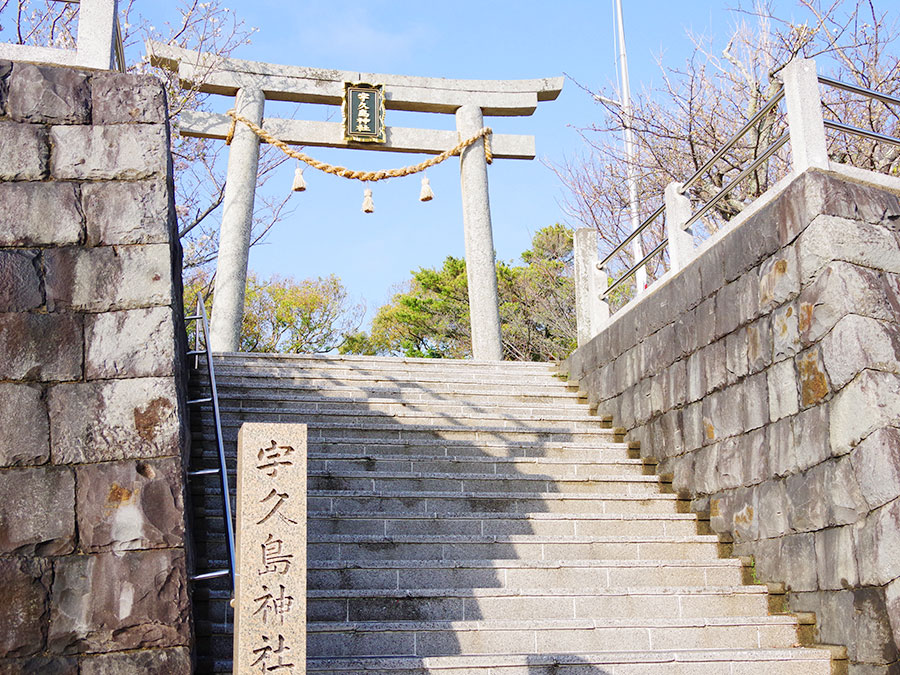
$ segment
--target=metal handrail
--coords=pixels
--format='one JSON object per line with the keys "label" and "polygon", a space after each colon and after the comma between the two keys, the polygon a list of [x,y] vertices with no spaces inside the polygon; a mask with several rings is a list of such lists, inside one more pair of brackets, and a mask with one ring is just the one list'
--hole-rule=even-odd
{"label": "metal handrail", "polygon": [[840,89],[863,95],[867,97],[876,99],[889,104],[895,104],[900,105],[900,98],[895,97],[855,85],[843,82],[823,75],[818,75],[818,82],[829,85],[834,87]]}
{"label": "metal handrail", "polygon": [[[680,186],[679,193],[683,194],[736,144],[748,131],[774,109],[785,95],[783,84],[778,90],[742,128],[738,131],[688,179]],[[733,180],[689,218],[682,227],[686,229],[703,217],[742,181],[746,178],[790,139],[790,131],[786,131],[771,144]],[[819,74],[818,81],[823,84],[871,98],[887,104],[900,105],[900,98],[824,76]],[[600,294],[600,300],[604,300],[636,272],[667,246],[669,237],[664,237],[656,247],[623,273]],[[900,145],[900,138],[857,127],[834,120],[823,121],[825,128],[859,135],[876,141]],[[613,258],[623,250],[665,211],[665,205],[657,209],[596,265],[597,269],[603,270]]]}
{"label": "metal handrail", "polygon": [[[691,185],[703,175],[733,147],[743,136],[778,104],[786,93],[782,85],[778,90],[742,128],[735,133],[732,137],[689,178],[681,186],[680,193],[684,194]],[[603,269],[617,255],[647,228],[657,218],[666,210],[664,205],[658,208],[623,240],[605,257],[597,265],[597,269]],[[668,239],[664,238],[660,244],[650,253],[646,255],[608,287],[601,297],[605,298],[628,277],[636,271],[651,258],[665,247]],[[785,134],[774,144],[755,160],[750,169],[743,172],[730,185],[728,189],[755,169],[781,146],[789,136]],[[695,215],[688,223],[693,223],[723,198],[727,192],[721,191],[713,199],[701,209],[700,215]]]}
{"label": "metal handrail", "polygon": [[[900,105],[900,98],[885,94],[869,89],[837,80],[823,75],[818,75],[818,81],[823,84],[881,101],[886,104]],[[861,128],[834,120],[823,119],[823,124],[827,128],[847,133],[851,133],[877,141],[900,145],[900,138]]]}
{"label": "metal handrail", "polygon": [[[731,182],[720,190],[717,194],[690,218],[682,227],[686,229],[702,217],[720,201],[738,184],[757,168],[787,142],[790,134],[786,132],[774,142]],[[600,299],[604,300],[619,286],[652,258],[664,249],[669,242],[666,236],[654,249],[620,276],[602,292]]]}
{"label": "metal handrail", "polygon": [[626,237],[623,241],[619,243],[615,249],[597,264],[597,268],[601,269],[605,268],[609,261],[637,237],[658,217],[665,211],[665,205],[662,205],[655,211]]}
{"label": "metal handrail", "polygon": [[694,214],[691,217],[682,227],[686,229],[698,220],[716,205],[720,201],[739,183],[759,167],[762,163],[768,159],[783,145],[788,141],[790,136],[788,132],[786,132],[771,144],[746,168],[732,181],[728,185],[724,187],[709,201]]}
{"label": "metal handrail", "polygon": [[683,183],[680,191],[683,195],[691,185],[704,174],[735,145],[740,138],[756,124],[778,104],[785,94],[783,85],[752,118],[738,131],[729,140],[721,149],[717,152],[699,169],[689,178]]}
{"label": "metal handrail", "polygon": [[[205,469],[189,472],[189,476],[198,476],[219,474],[223,498],[223,512],[225,532],[228,551],[228,569],[210,571],[192,576],[191,581],[201,581],[225,576],[229,576],[233,593],[235,586],[235,546],[230,495],[221,425],[221,421],[213,359],[209,343],[209,328],[203,296],[198,293],[196,314],[185,318],[189,320],[200,320],[195,335],[194,351],[188,352],[198,358],[205,353],[210,383],[211,396],[194,400],[188,403],[203,403],[211,401],[213,409],[215,433],[219,465],[218,469]],[[203,349],[200,345],[200,327],[203,332]]]}
{"label": "metal handrail", "polygon": [[662,241],[649,253],[620,276],[603,291],[600,296],[600,300],[605,300],[611,293],[629,278],[652,258],[664,249],[668,243],[668,238],[664,237]]}
{"label": "metal handrail", "polygon": [[840,131],[857,134],[874,140],[893,144],[900,145],[900,138],[886,135],[870,130],[863,129],[854,126],[831,120],[823,120],[824,127]]}

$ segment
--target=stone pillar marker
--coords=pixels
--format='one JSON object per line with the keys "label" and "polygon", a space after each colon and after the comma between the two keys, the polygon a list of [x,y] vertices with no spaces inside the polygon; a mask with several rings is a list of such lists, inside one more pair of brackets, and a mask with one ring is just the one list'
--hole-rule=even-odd
{"label": "stone pillar marker", "polygon": [[786,105],[794,173],[798,174],[812,167],[828,169],[829,162],[821,104],[821,98],[815,62],[811,59],[794,59],[784,67],[783,72]]}
{"label": "stone pillar marker", "polygon": [[670,262],[670,268],[672,273],[683,268],[689,263],[693,256],[694,249],[692,229],[685,229],[684,225],[689,221],[692,215],[690,201],[688,197],[681,192],[682,184],[677,182],[668,184],[664,192],[666,224]]}
{"label": "stone pillar marker", "polygon": [[[259,137],[243,124],[237,124],[229,153],[213,305],[210,326],[210,341],[212,350],[218,352],[238,351],[244,302],[259,154]],[[258,124],[262,123],[265,96],[260,89],[242,88],[237,92],[235,109],[238,114]]]}
{"label": "stone pillar marker", "polygon": [[237,453],[237,569],[234,608],[235,612],[234,671],[236,675],[262,672],[306,673],[306,644],[307,426],[302,424],[244,423],[239,431]]}
{"label": "stone pillar marker", "polygon": [[[463,151],[460,158],[465,247],[473,354],[475,360],[502,360],[502,349],[495,261],[492,233],[488,186],[487,166],[484,150],[484,139],[480,139]],[[461,139],[471,138],[484,127],[482,110],[476,105],[463,105],[456,111],[456,125]]]}

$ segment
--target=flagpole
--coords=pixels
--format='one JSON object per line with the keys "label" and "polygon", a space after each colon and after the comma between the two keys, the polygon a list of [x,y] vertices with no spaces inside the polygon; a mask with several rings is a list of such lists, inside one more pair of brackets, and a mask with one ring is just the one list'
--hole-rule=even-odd
{"label": "flagpole", "polygon": [[[620,95],[620,101],[624,124],[624,140],[631,226],[631,231],[636,230],[640,224],[640,213],[639,209],[635,159],[635,143],[629,79],[622,6],[621,0],[616,0],[616,13],[619,49],[619,60],[622,88]],[[641,294],[646,287],[646,268],[642,267],[635,273],[636,293]],[[632,243],[632,252],[634,263],[644,258],[640,237],[636,237]]]}

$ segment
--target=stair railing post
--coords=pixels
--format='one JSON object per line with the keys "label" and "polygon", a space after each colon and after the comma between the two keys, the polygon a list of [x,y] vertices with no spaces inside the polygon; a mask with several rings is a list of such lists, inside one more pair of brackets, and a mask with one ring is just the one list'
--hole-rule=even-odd
{"label": "stair railing post", "polygon": [[607,274],[597,266],[598,262],[597,234],[595,228],[577,228],[574,234],[574,249],[577,341],[579,347],[587,343],[597,334],[609,315],[608,303],[600,299],[600,294],[607,284]]}
{"label": "stair railing post", "polygon": [[[502,345],[494,247],[493,243],[484,139],[480,138],[462,151],[460,157],[466,263],[471,325],[473,358],[478,360],[498,361],[502,359]],[[456,113],[456,124],[460,139],[470,138],[483,129],[483,114],[481,108],[473,104],[460,106]]]}
{"label": "stair railing post", "polygon": [[[244,304],[259,156],[259,137],[245,125],[237,123],[235,129],[229,152],[217,265],[209,339],[211,350],[217,352],[238,352]],[[246,118],[258,125],[262,124],[265,97],[262,90],[246,87],[237,91],[235,110],[237,114]]]}
{"label": "stair railing post", "polygon": [[821,102],[821,98],[815,61],[811,59],[795,59],[784,67],[783,72],[786,105],[794,173],[798,174],[812,167],[828,169],[829,162]]}
{"label": "stair railing post", "polygon": [[681,191],[683,187],[681,183],[674,182],[667,185],[664,195],[665,203],[666,226],[668,242],[670,269],[672,273],[684,268],[694,256],[693,229],[684,227],[692,216],[690,199]]}

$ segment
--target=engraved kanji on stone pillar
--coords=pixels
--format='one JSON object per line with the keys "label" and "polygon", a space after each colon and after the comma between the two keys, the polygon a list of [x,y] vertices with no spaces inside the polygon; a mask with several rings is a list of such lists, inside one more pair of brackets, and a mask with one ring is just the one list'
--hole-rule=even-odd
{"label": "engraved kanji on stone pillar", "polygon": [[259,424],[247,423],[242,426],[238,437],[237,512],[237,573],[236,577],[234,663],[235,673],[276,673],[290,675],[305,673],[306,611],[306,424]]}

